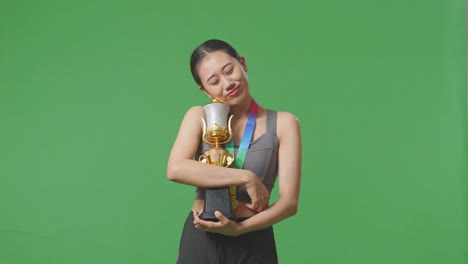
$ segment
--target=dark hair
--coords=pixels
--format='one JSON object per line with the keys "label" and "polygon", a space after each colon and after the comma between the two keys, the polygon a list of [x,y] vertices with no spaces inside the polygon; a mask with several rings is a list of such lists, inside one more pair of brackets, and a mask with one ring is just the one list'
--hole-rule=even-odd
{"label": "dark hair", "polygon": [[198,72],[198,65],[201,60],[209,53],[217,51],[223,51],[240,61],[240,57],[237,52],[231,45],[224,41],[216,39],[211,39],[204,42],[196,48],[194,50],[191,55],[190,62],[190,66],[192,75],[195,81],[199,85],[201,85],[201,81]]}

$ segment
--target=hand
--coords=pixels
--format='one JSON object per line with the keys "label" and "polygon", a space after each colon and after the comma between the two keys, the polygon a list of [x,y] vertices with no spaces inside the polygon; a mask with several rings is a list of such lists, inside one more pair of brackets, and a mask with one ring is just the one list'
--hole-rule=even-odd
{"label": "hand", "polygon": [[199,218],[202,212],[197,212],[196,210],[192,210],[193,212],[194,219],[193,223],[197,229],[204,231],[221,234],[229,236],[235,236],[239,235],[239,224],[225,217],[221,212],[217,211],[215,213],[216,218],[219,220],[218,222],[206,221]]}
{"label": "hand", "polygon": [[269,206],[269,202],[270,194],[268,190],[265,186],[253,172],[249,178],[249,179],[245,185],[246,190],[248,194],[251,199],[251,203],[245,203],[246,207],[257,212],[259,212],[263,210]]}

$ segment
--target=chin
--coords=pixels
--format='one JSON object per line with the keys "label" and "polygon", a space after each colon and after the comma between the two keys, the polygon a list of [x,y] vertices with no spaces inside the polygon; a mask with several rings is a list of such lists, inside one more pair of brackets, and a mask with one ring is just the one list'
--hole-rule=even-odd
{"label": "chin", "polygon": [[240,95],[236,96],[231,98],[232,97],[228,97],[228,100],[227,101],[229,105],[236,105],[240,103],[240,101],[241,103],[244,97]]}

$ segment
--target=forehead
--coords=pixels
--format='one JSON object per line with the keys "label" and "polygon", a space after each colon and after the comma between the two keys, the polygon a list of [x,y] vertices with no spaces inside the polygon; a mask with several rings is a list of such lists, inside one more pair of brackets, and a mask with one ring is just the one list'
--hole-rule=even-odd
{"label": "forehead", "polygon": [[232,63],[237,61],[236,59],[230,56],[230,55],[223,51],[216,51],[214,52],[208,53],[200,62],[198,66],[198,70],[200,75],[210,74],[216,71],[221,70],[222,67],[231,62]]}

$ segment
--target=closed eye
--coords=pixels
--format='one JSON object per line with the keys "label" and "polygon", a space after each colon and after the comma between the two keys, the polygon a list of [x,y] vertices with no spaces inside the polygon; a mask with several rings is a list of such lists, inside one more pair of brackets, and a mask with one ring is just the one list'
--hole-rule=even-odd
{"label": "closed eye", "polygon": [[227,69],[226,69],[225,73],[228,75],[233,73],[234,69],[235,68],[231,67]]}

